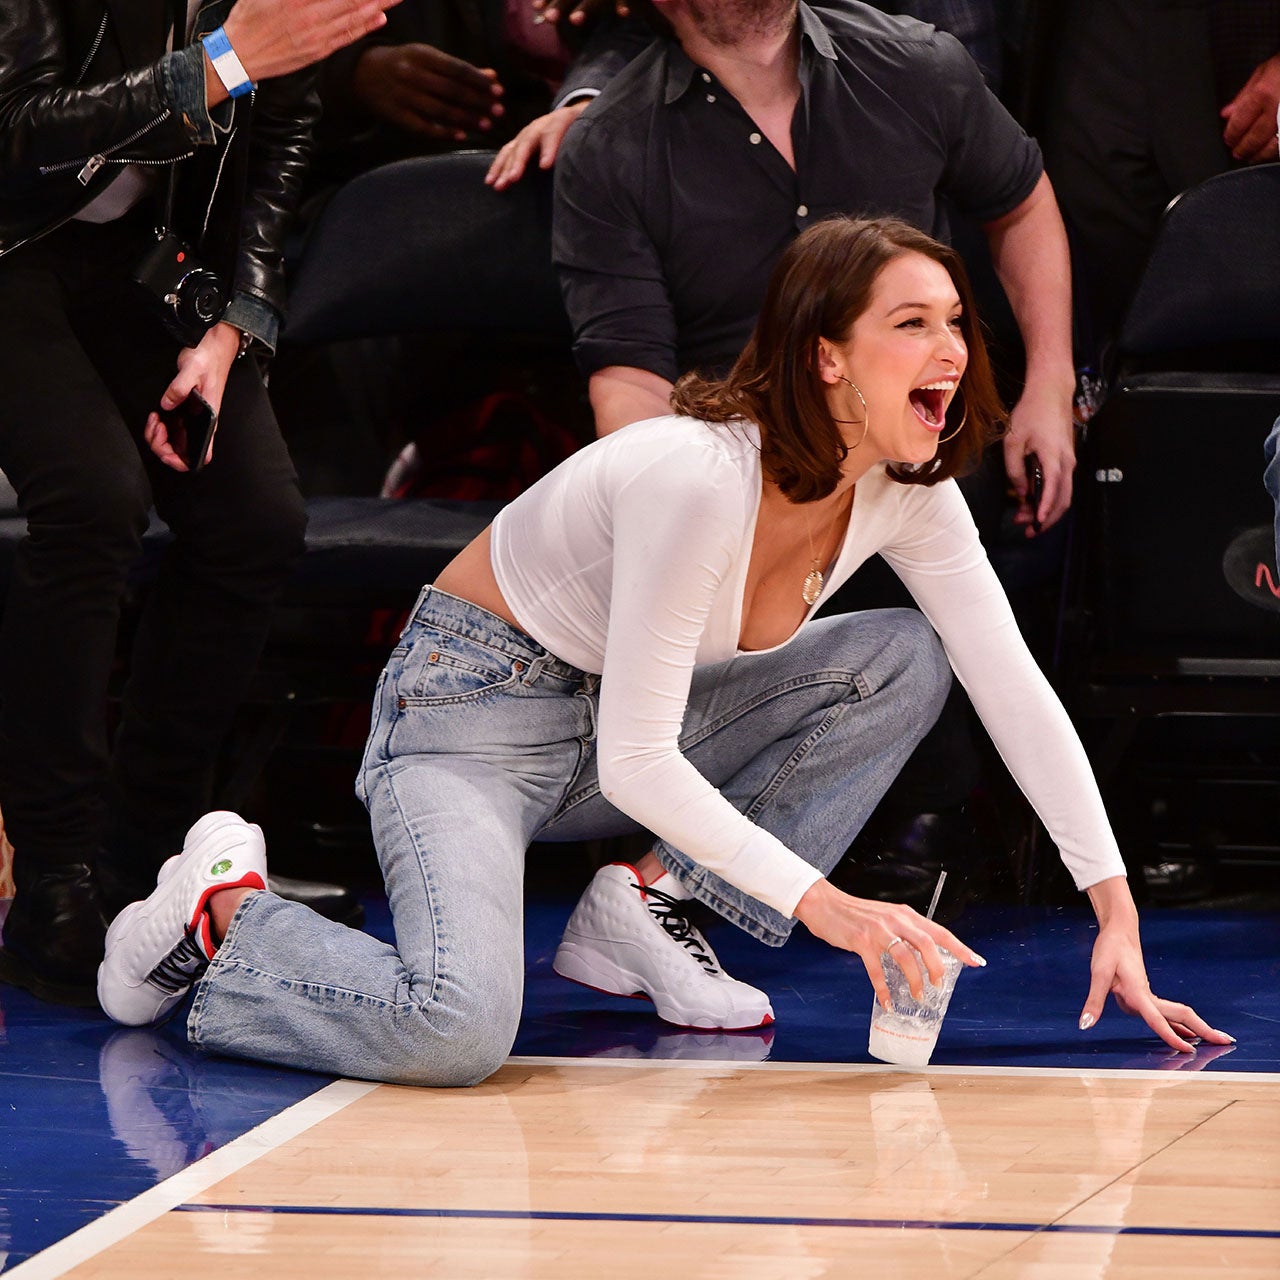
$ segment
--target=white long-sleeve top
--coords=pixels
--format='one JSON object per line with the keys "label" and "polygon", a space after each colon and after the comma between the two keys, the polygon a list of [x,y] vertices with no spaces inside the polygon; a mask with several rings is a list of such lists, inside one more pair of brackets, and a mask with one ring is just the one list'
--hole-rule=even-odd
{"label": "white long-sleeve top", "polygon": [[[737,656],[748,568],[762,487],[758,429],[752,424],[711,425],[674,416],[634,424],[577,452],[505,508],[492,526],[492,565],[502,595],[521,626],[550,652],[583,671],[601,674],[597,751],[601,790],[615,807],[740,889],[789,916],[820,873],[772,835],[745,818],[677,749],[694,667]],[[1051,834],[1080,889],[1125,870],[1084,750],[1061,704],[1027,649],[959,489],[952,480],[929,487],[896,483],[880,464],[858,481],[847,533],[811,613],[869,557],[879,552],[901,578],[941,638],[955,673],[969,694],[1002,757]]]}

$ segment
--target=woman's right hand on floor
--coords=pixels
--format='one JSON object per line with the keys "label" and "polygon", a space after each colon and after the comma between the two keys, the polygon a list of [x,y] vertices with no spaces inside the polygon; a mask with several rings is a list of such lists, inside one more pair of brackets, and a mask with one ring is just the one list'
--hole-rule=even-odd
{"label": "woman's right hand on floor", "polygon": [[945,969],[937,948],[944,947],[968,967],[981,967],[987,962],[942,925],[927,919],[909,906],[857,898],[846,894],[824,879],[816,882],[801,898],[793,914],[816,936],[836,947],[859,954],[865,966],[879,1004],[889,1010],[889,993],[880,957],[897,938],[902,941],[892,947],[891,954],[903,972],[913,996],[919,1000],[923,994],[922,961],[932,983],[941,983]]}

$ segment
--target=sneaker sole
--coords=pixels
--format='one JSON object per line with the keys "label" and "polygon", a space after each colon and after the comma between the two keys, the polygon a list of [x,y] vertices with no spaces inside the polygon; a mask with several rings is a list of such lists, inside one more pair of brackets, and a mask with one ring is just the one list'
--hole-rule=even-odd
{"label": "sneaker sole", "polygon": [[662,1020],[675,1026],[698,1030],[748,1030],[770,1025],[775,1021],[771,1013],[753,1021],[717,1020],[710,1017],[689,1021],[681,1009],[650,991],[641,977],[627,970],[586,942],[565,940],[560,944],[553,959],[553,970],[562,977],[603,993],[631,998],[644,997],[653,1003],[655,1011]]}

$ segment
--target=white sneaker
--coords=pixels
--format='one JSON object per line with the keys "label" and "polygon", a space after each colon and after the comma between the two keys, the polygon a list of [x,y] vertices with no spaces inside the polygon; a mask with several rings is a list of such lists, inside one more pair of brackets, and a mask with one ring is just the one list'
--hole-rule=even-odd
{"label": "white sneaker", "polygon": [[98,970],[97,995],[103,1010],[117,1022],[138,1026],[158,1021],[173,1009],[204,970],[216,949],[206,908],[210,895],[221,889],[241,887],[264,889],[267,877],[264,840],[260,828],[228,812],[213,812],[200,819],[188,832],[182,853],[169,859],[160,869],[156,889],[148,898],[124,908],[106,934],[105,957]]}
{"label": "white sneaker", "polygon": [[689,922],[681,903],[688,896],[671,876],[660,877],[663,889],[644,886],[636,870],[628,864],[614,863],[599,869],[573,912],[553,961],[553,969],[562,976],[609,994],[649,996],[660,1018],[679,1026],[726,1030],[759,1027],[773,1022],[773,1013],[766,994],[725,974],[701,932]]}

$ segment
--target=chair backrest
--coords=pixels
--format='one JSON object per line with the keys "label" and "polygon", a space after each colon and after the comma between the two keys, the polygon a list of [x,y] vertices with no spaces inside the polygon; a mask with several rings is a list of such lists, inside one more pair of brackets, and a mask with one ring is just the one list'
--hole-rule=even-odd
{"label": "chair backrest", "polygon": [[550,253],[550,184],[537,172],[505,192],[498,193],[482,182],[493,153],[472,151],[409,159],[370,171],[342,186],[322,212],[304,246],[293,284],[284,338],[291,343],[310,344],[390,334],[453,331],[515,334],[567,345],[569,330]]}
{"label": "chair backrest", "polygon": [[1177,350],[1227,347],[1238,343],[1252,352],[1273,343],[1280,355],[1280,163],[1243,168],[1217,175],[1178,196],[1166,210],[1149,260],[1123,325],[1119,345],[1124,354],[1141,356]]}

